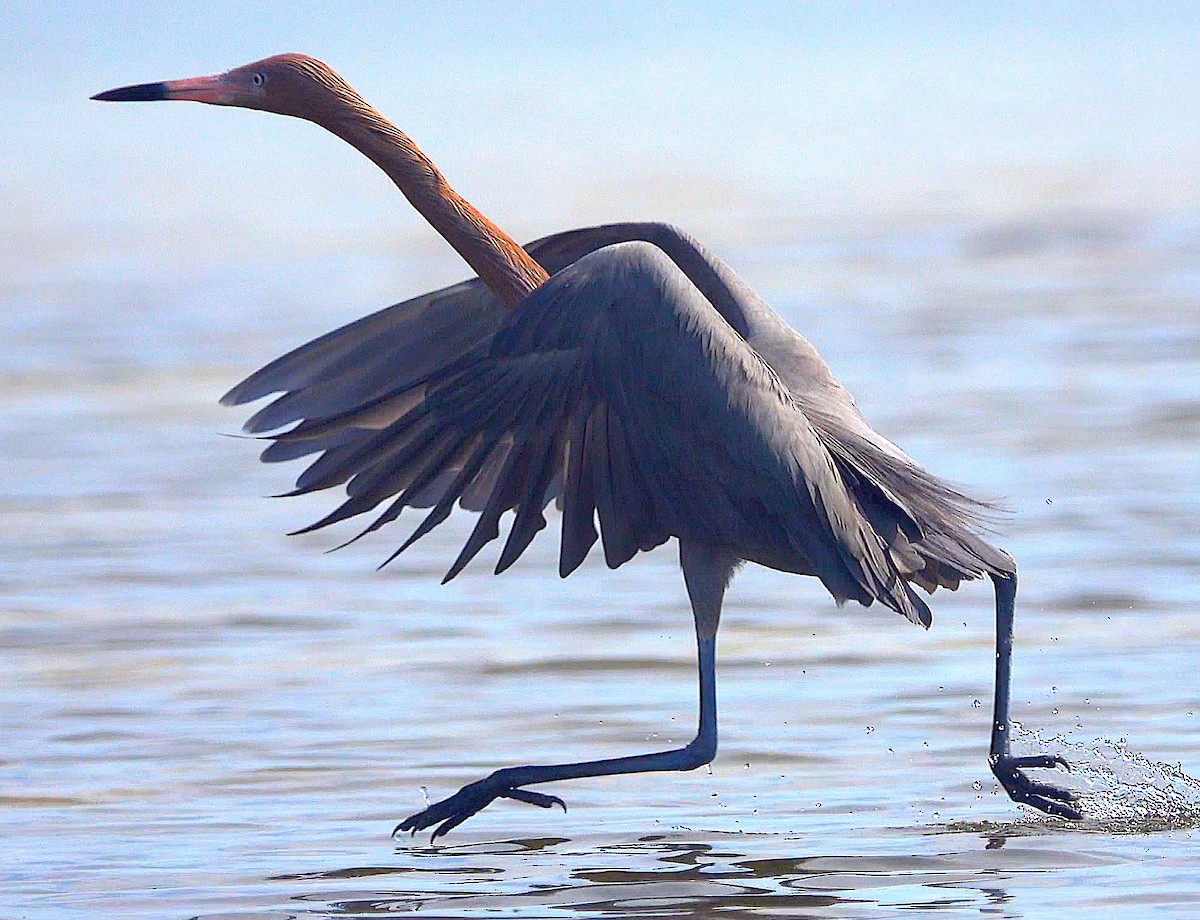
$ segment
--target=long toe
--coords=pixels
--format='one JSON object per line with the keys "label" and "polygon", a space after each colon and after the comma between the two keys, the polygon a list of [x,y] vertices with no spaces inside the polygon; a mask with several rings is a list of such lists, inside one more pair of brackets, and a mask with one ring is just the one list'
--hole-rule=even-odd
{"label": "long toe", "polygon": [[1052,768],[1060,766],[1070,772],[1072,768],[1069,762],[1059,755],[1028,755],[1030,756],[1011,757],[1006,760],[1009,765],[1018,768]]}
{"label": "long toe", "polygon": [[518,788],[514,788],[502,793],[502,797],[508,798],[545,808],[551,808],[555,806],[561,807],[565,814],[567,810],[566,803],[559,797]]}
{"label": "long toe", "polygon": [[438,808],[446,804],[451,800],[446,800],[409,817],[396,826],[392,834],[393,838],[403,832],[414,834],[440,823],[431,839],[435,840],[439,836],[444,834],[450,829],[462,823],[483,808]]}
{"label": "long toe", "polygon": [[453,795],[432,805],[402,821],[393,832],[393,837],[402,832],[407,831],[414,834],[418,831],[426,829],[436,824],[453,820],[455,826],[481,810],[495,798],[497,792],[486,789],[483,780],[466,786]]}
{"label": "long toe", "polygon": [[1075,796],[1065,790],[1047,787],[1042,784],[1032,784],[1030,789],[1016,789],[1010,788],[1006,790],[1014,801],[1034,807],[1047,814],[1070,820],[1082,820],[1082,813],[1067,802],[1074,801]]}
{"label": "long toe", "polygon": [[1060,756],[1038,755],[1027,757],[1013,757],[1005,755],[995,758],[992,764],[992,771],[1013,801],[1034,807],[1050,815],[1072,820],[1080,820],[1083,814],[1070,803],[1077,801],[1076,794],[1067,789],[1032,779],[1023,772],[1028,768],[1050,768],[1061,765],[1069,770],[1069,766]]}
{"label": "long toe", "polygon": [[432,805],[400,822],[392,833],[393,838],[403,832],[415,833],[437,825],[431,837],[431,842],[444,835],[486,807],[497,798],[507,798],[544,808],[559,806],[566,812],[566,804],[558,797],[515,787],[507,787],[489,777],[463,787],[453,795]]}
{"label": "long toe", "polygon": [[431,834],[430,843],[436,842],[438,838],[445,835],[452,829],[461,824],[469,818],[472,813],[463,812],[441,823]]}

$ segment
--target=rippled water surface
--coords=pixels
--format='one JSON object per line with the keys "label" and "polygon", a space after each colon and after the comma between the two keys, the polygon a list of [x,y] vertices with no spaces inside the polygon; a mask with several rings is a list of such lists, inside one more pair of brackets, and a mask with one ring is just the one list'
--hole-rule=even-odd
{"label": "rippled water surface", "polygon": [[1082,212],[1013,220],[954,220],[794,228],[768,218],[710,242],[823,351],[875,424],[935,471],[1011,506],[1002,541],[1021,564],[1013,706],[1018,719],[1077,764],[1074,782],[1093,811],[1081,827],[1025,815],[998,791],[985,765],[992,658],[991,591],[977,584],[934,597],[935,627],[927,633],[880,609],[837,608],[813,581],[747,567],[729,593],[720,641],[721,753],[710,771],[559,783],[569,813],[498,803],[431,848],[426,838],[388,839],[397,820],[500,765],[622,755],[687,741],[695,727],[692,624],[671,546],[610,572],[595,557],[567,582],[556,578],[553,528],[501,579],[480,562],[446,588],[438,583],[472,521],[463,513],[378,574],[399,529],[327,555],[339,536],[283,537],[331,505],[327,497],[275,502],[289,471],[257,465],[255,445],[229,437],[242,418],[214,404],[223,389],[281,350],[383,303],[390,262],[248,263],[238,271],[168,276],[130,265],[82,279],[46,274],[5,287],[0,322],[0,436],[4,457],[0,567],[0,917],[475,917],[695,916],[882,917],[914,908],[951,917],[1194,916],[1200,880],[1195,774],[1200,772],[1200,528],[1200,215]]}

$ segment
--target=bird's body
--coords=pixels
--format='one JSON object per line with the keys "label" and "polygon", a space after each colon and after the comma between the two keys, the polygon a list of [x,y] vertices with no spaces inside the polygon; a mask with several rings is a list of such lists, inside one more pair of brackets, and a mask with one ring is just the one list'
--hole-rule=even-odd
{"label": "bird's body", "polygon": [[399,825],[444,833],[499,796],[548,806],[561,800],[522,788],[533,783],[615,773],[694,768],[716,756],[715,641],[724,589],[743,560],[819,578],[836,600],[883,604],[928,627],[931,612],[918,593],[989,575],[997,584],[997,691],[992,743],[992,768],[1014,798],[1071,817],[1068,793],[1027,778],[1022,768],[1054,766],[1056,757],[1013,758],[1008,751],[1008,676],[1015,575],[1013,560],[979,536],[988,508],[929,474],[870,426],[811,344],[792,329],[724,264],[683,232],[663,224],[617,224],[565,232],[520,247],[452,191],[423,154],[324,65],[290,54],[197,81],[144,85],[101,95],[111,99],[192,98],[307,117],[344,138],[378,163],[481,277],[385,309],[308,343],[267,365],[229,392],[223,402],[238,404],[276,395],[246,426],[273,439],[262,459],[272,461],[317,455],[298,480],[295,494],[345,485],[345,502],[306,531],[374,511],[366,534],[394,520],[406,506],[429,510],[402,550],[446,518],[456,503],[481,515],[447,579],[501,532],[501,515],[514,512],[496,571],[510,566],[545,525],[544,508],[556,499],[563,511],[559,569],[565,577],[581,563],[598,538],[612,568],[675,537],[698,631],[702,710],[697,738],[683,749],[610,760],[500,770]]}
{"label": "bird's body", "polygon": [[[881,601],[926,626],[929,610],[909,585],[955,587],[963,579],[1014,573],[1011,559],[975,535],[984,507],[935,479],[870,427],[814,348],[759,299],[726,265],[681,231],[663,224],[621,224],[570,231],[528,244],[527,250],[552,276],[511,315],[480,281],[466,282],[399,305],[322,337],[274,362],[233,389],[223,401],[236,404],[283,392],[247,423],[256,434],[299,422],[263,454],[266,461],[322,452],[297,485],[304,492],[346,483],[350,498],[314,528],[363,513],[410,488],[404,504],[444,511],[455,500],[485,513],[492,494],[507,494],[491,511],[518,510],[515,541],[503,556],[504,567],[516,558],[548,498],[557,497],[564,511],[560,572],[565,576],[580,563],[594,540],[593,511],[598,511],[605,556],[613,567],[674,537],[726,549],[736,558],[822,579],[837,600]],[[489,533],[496,515],[483,515],[478,526]]]}

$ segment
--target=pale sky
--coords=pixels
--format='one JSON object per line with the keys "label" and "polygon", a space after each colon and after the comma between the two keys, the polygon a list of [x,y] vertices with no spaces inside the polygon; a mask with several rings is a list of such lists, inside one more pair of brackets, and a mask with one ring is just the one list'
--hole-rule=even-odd
{"label": "pale sky", "polygon": [[289,119],[188,104],[103,105],[87,97],[110,86],[212,72],[282,51],[303,51],[327,60],[431,154],[456,187],[520,237],[617,218],[669,218],[698,209],[731,216],[765,199],[813,215],[942,201],[950,209],[964,196],[1072,196],[1079,181],[1084,199],[1114,206],[1195,207],[1200,198],[1190,181],[1200,156],[1200,3],[1176,3],[1038,3],[648,4],[636,3],[106,3],[6,6],[0,44],[5,67],[0,102],[0,258],[83,266],[90,273],[105,258],[128,259],[149,251],[233,258],[244,248],[296,248],[313,236],[326,245],[375,245],[382,235],[416,233],[417,220],[367,162],[318,129]]}

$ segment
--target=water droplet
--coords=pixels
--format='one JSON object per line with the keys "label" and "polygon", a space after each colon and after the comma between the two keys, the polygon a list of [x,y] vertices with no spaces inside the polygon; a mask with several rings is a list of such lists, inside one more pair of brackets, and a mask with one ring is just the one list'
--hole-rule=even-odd
{"label": "water droplet", "polygon": [[978,709],[983,705],[979,699],[974,699],[972,703],[972,707]]}
{"label": "water droplet", "polygon": [[874,731],[874,727],[869,725],[866,728],[866,733],[869,734],[873,732]]}

